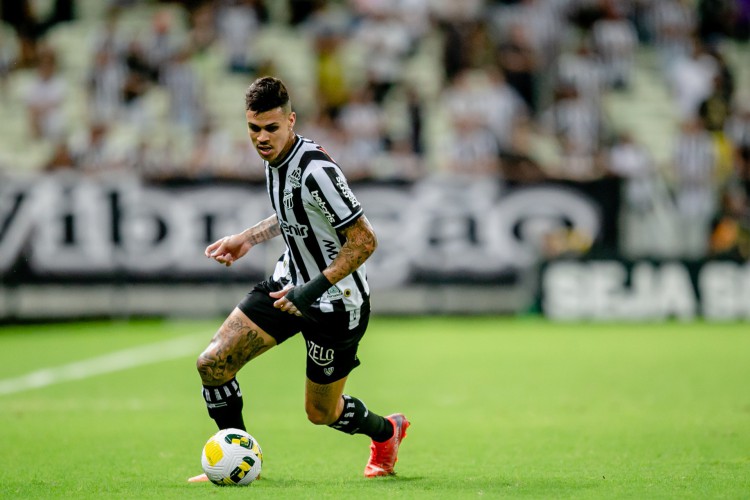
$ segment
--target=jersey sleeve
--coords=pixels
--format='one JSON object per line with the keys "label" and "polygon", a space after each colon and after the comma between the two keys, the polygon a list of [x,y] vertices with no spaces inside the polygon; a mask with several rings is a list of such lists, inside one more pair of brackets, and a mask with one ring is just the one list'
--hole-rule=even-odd
{"label": "jersey sleeve", "polygon": [[363,212],[361,205],[349,187],[344,175],[336,166],[328,165],[312,169],[311,174],[305,179],[305,185],[310,194],[311,203],[319,209],[322,214],[334,228],[341,229],[356,221]]}

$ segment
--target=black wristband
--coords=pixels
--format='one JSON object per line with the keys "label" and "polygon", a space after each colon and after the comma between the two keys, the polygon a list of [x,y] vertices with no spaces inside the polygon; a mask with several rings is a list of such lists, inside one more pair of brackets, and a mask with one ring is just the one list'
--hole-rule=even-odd
{"label": "black wristband", "polygon": [[332,284],[322,272],[307,283],[301,286],[294,287],[286,294],[286,298],[295,305],[300,312],[305,313],[316,300],[324,293],[333,286]]}

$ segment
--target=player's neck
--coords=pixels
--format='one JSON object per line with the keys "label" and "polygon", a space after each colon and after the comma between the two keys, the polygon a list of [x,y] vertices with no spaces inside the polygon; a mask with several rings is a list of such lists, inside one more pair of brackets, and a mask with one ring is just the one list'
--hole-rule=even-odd
{"label": "player's neck", "polygon": [[292,133],[289,140],[282,150],[277,159],[273,163],[269,162],[269,165],[275,167],[279,166],[287,160],[289,155],[298,139],[296,133]]}

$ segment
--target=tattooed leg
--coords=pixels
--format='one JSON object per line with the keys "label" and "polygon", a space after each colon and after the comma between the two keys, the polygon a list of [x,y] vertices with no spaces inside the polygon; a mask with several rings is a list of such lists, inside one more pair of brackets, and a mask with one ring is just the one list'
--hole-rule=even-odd
{"label": "tattooed leg", "polygon": [[211,386],[221,385],[232,379],[239,370],[249,361],[277,344],[272,337],[262,330],[243,313],[235,308],[216,333],[208,346],[199,357],[197,363],[197,368],[204,385]]}
{"label": "tattooed leg", "polygon": [[214,419],[219,429],[233,428],[246,429],[242,414],[243,400],[238,381],[234,378],[236,373],[249,361],[276,345],[275,340],[257,326],[243,313],[236,308],[222,325],[208,346],[198,359],[197,368],[203,383],[203,394],[210,417]]}

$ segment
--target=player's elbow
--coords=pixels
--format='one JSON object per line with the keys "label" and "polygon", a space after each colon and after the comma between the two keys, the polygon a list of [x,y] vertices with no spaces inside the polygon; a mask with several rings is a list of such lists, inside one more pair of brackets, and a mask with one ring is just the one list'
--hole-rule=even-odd
{"label": "player's elbow", "polygon": [[367,256],[368,257],[374,253],[377,248],[378,243],[377,237],[374,232],[370,232],[370,236],[365,243],[363,249]]}

